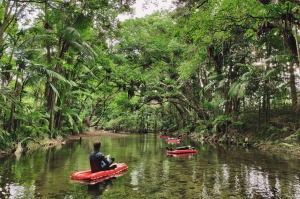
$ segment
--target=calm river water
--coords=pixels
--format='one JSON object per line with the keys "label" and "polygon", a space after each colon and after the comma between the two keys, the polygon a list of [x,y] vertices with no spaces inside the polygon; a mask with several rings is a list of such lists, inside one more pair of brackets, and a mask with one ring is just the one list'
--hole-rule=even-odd
{"label": "calm river water", "polygon": [[[38,151],[22,156],[18,159],[11,157],[0,159],[0,198],[70,198],[74,199],[91,198],[129,199],[144,198],[174,199],[219,198],[300,198],[300,160],[286,160],[278,156],[242,148],[230,147],[215,147],[192,142],[185,138],[184,143],[171,145],[154,135],[132,135],[120,137],[95,137],[83,139],[81,144],[77,142],[69,142],[61,147]],[[102,150],[105,155],[110,154],[119,162],[125,162],[129,167],[124,175],[102,182],[93,186],[71,180],[70,175],[76,171],[89,169],[89,162],[88,157],[93,147],[93,142],[100,139],[103,144]],[[191,156],[175,157],[166,155],[166,147],[174,146],[191,145],[196,147],[198,153]]]}

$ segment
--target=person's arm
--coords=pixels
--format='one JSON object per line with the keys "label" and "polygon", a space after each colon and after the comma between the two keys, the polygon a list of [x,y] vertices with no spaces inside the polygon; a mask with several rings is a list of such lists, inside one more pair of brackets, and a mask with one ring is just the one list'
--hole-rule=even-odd
{"label": "person's arm", "polygon": [[[102,153],[100,153],[99,158],[100,161],[99,162],[100,166],[99,164],[100,168],[104,169],[105,169],[109,168],[110,164],[106,158]],[[105,164],[105,167],[103,168],[101,164],[102,160]]]}
{"label": "person's arm", "polygon": [[103,156],[103,162],[104,162],[106,166],[105,169],[108,169],[110,165],[110,164],[107,159],[107,158]]}

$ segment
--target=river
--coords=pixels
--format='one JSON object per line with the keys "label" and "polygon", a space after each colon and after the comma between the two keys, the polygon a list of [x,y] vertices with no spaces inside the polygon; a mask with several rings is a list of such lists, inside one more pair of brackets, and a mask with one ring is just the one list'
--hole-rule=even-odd
{"label": "river", "polygon": [[[116,136],[110,137],[106,136],[86,138],[80,143],[76,141],[68,142],[60,147],[40,150],[26,154],[17,159],[13,156],[0,159],[0,198],[79,198],[110,198],[123,199],[148,198],[170,199],[183,198],[188,199],[205,198],[239,198],[300,198],[300,159],[286,159],[275,154],[265,153],[251,149],[236,147],[231,147],[204,145],[198,142],[193,142],[186,138],[183,143],[171,145],[154,135],[130,135],[128,136]],[[93,148],[93,143],[96,139],[103,142],[102,151],[105,155],[109,154],[119,162],[125,162],[128,166],[126,173],[122,175],[99,183],[95,185],[90,185],[71,180],[70,175],[76,171],[89,169],[89,162],[88,157]],[[189,156],[175,157],[166,155],[166,147],[174,147],[184,145],[193,145],[199,153]]]}

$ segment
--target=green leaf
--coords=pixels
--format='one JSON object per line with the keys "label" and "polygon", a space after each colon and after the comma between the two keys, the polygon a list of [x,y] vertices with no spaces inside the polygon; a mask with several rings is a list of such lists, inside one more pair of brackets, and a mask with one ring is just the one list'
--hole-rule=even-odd
{"label": "green leaf", "polygon": [[50,83],[50,85],[52,89],[58,97],[60,96],[58,91],[52,83]]}

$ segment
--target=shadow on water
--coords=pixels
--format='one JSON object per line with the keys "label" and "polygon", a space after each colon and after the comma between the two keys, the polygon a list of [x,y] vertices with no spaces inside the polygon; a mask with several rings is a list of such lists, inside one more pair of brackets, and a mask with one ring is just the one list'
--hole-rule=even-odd
{"label": "shadow on water", "polygon": [[114,181],[116,180],[116,177],[111,177],[113,178],[110,178],[101,182],[100,182],[93,184],[87,184],[88,192],[89,195],[95,197],[99,197],[104,194],[103,193],[103,192],[108,190],[110,186],[112,186]]}

